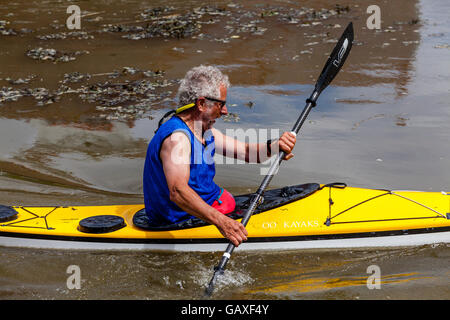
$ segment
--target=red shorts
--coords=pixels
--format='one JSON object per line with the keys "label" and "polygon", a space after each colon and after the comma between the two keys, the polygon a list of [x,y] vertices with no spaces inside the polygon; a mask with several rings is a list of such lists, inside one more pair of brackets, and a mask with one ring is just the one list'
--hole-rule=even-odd
{"label": "red shorts", "polygon": [[216,199],[212,205],[212,207],[216,209],[220,212],[224,214],[227,214],[231,212],[235,209],[235,204],[236,206],[235,200],[231,193],[230,193],[226,190],[222,188],[221,187],[221,192],[217,200]]}

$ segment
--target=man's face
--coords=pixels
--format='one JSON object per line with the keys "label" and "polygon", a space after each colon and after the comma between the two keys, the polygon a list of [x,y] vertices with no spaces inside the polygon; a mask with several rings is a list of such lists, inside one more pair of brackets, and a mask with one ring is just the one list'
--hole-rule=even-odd
{"label": "man's face", "polygon": [[[212,128],[214,124],[216,119],[221,117],[223,115],[229,114],[228,113],[226,104],[221,107],[221,102],[212,102],[212,101],[208,103],[211,105],[212,103],[212,106],[206,106],[205,112],[203,114],[203,131],[206,131]],[[227,95],[227,89],[225,86],[221,86],[220,89],[220,100],[225,101],[226,101]]]}

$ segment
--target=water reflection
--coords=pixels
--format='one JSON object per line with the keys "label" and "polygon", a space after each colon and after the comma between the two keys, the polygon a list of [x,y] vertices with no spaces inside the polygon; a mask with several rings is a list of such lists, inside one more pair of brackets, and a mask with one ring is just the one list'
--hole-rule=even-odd
{"label": "water reflection", "polygon": [[[287,279],[277,284],[271,283],[271,287],[266,287],[262,286],[252,290],[248,293],[256,294],[260,293],[271,296],[278,296],[283,295],[291,297],[295,297],[297,295],[311,293],[317,294],[327,292],[330,290],[342,289],[362,286],[367,287],[368,276],[364,276],[356,277],[352,276],[344,277],[311,277],[307,275]],[[380,279],[380,283],[384,286],[393,285],[424,279],[425,278],[417,273],[409,273],[407,274],[395,274],[382,276]]]}
{"label": "water reflection", "polygon": [[[308,1],[301,4],[252,1],[234,4],[224,1],[206,7],[199,1],[143,4],[139,2],[104,1],[80,4],[84,13],[82,34],[67,34],[64,25],[66,15],[64,4],[49,9],[46,2],[20,6],[20,1],[0,7],[0,13],[6,17],[2,30],[14,30],[15,34],[1,36],[0,40],[8,50],[1,50],[1,131],[0,147],[2,151],[0,170],[12,175],[89,191],[140,195],[142,166],[147,144],[162,113],[175,105],[173,100],[178,81],[191,66],[203,63],[219,65],[230,77],[233,86],[229,93],[229,117],[216,125],[222,130],[242,128],[289,130],[301,109],[328,54],[345,25],[353,20],[355,24],[355,45],[345,66],[333,83],[320,97],[318,106],[311,114],[302,131],[294,160],[284,164],[272,186],[311,181],[325,182],[342,180],[354,185],[373,187],[442,187],[444,178],[434,178],[428,183],[413,183],[442,169],[440,165],[429,167],[429,161],[422,156],[417,157],[417,147],[411,142],[425,139],[419,127],[429,125],[437,119],[412,117],[412,108],[418,90],[416,78],[422,64],[417,59],[417,48],[425,41],[420,31],[425,25],[416,2],[404,1],[398,11],[398,4],[382,3],[383,23],[381,30],[367,30],[364,19],[369,1],[350,2],[346,8],[326,1]],[[217,181],[237,192],[255,187],[261,180],[258,166],[218,165]],[[150,37],[145,23],[170,23],[174,16],[181,20],[195,18],[202,27],[178,39],[163,33]],[[39,47],[69,52],[86,50],[90,52],[66,63],[32,60],[24,54],[28,49]],[[421,148],[435,150],[443,139],[432,139],[433,143]],[[428,172],[417,176],[409,178],[411,172]],[[407,174],[400,184],[398,176]],[[438,156],[446,159],[446,151]],[[425,33],[437,33],[428,28]],[[163,11],[154,10],[159,5]]]}

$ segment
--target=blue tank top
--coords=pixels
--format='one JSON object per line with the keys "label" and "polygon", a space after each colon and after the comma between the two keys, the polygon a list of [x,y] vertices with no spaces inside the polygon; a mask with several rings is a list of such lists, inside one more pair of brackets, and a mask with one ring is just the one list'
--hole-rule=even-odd
{"label": "blue tank top", "polygon": [[206,142],[205,146],[195,137],[193,133],[183,120],[176,116],[173,116],[158,129],[148,146],[144,168],[143,181],[143,189],[146,212],[151,224],[157,226],[176,223],[193,218],[193,216],[185,212],[170,200],[170,195],[162,164],[160,157],[160,151],[162,144],[173,132],[180,131],[186,134],[189,139],[191,144],[190,175],[188,184],[207,204],[211,205],[218,197],[220,193],[220,187],[213,181],[215,174],[215,166],[214,162],[215,146],[214,137],[210,129],[204,135]]}

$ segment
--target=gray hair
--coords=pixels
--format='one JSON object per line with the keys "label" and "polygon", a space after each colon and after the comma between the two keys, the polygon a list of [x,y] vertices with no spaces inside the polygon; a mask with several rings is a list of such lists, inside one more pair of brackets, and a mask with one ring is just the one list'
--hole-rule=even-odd
{"label": "gray hair", "polygon": [[181,106],[193,103],[200,97],[207,97],[220,99],[220,86],[223,85],[228,89],[230,83],[227,75],[224,75],[217,67],[201,65],[193,68],[187,72],[184,78],[181,82],[178,91],[178,99]]}

